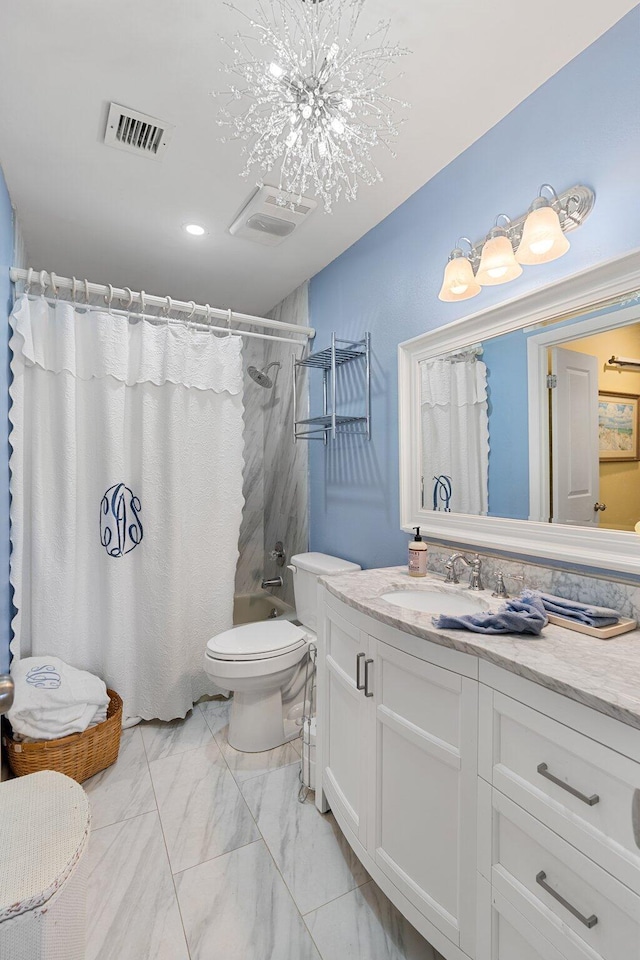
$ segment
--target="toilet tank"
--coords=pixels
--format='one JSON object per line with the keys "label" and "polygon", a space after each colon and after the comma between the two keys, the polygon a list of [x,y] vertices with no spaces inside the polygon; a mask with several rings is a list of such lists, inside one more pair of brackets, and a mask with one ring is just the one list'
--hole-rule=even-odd
{"label": "toilet tank", "polygon": [[296,555],[291,558],[291,563],[288,568],[293,574],[296,613],[299,621],[311,630],[315,632],[317,628],[317,584],[318,578],[324,576],[358,571],[362,568],[357,564],[321,553],[311,552]]}

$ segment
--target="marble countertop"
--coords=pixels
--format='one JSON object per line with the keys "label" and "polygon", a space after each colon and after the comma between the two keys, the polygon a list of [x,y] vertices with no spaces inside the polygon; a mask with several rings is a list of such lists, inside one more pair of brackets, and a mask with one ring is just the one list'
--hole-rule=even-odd
{"label": "marble countertop", "polygon": [[[640,628],[606,641],[549,624],[539,637],[528,635],[485,635],[463,630],[440,630],[433,627],[431,614],[417,612],[382,600],[381,594],[402,589],[419,590],[435,586],[444,591],[466,592],[464,586],[450,587],[432,574],[423,579],[409,577],[406,567],[391,567],[325,577],[320,580],[332,595],[355,609],[405,633],[481,658],[635,727],[640,729]],[[490,610],[497,610],[503,601],[492,598],[490,589],[470,595],[483,600]]]}

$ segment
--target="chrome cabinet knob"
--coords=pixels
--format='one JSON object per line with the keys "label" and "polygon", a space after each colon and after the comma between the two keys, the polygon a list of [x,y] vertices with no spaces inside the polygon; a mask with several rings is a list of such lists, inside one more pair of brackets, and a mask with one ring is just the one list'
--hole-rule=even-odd
{"label": "chrome cabinet knob", "polygon": [[606,510],[606,504],[597,502],[594,505],[594,512],[602,511],[600,512],[602,512]]}

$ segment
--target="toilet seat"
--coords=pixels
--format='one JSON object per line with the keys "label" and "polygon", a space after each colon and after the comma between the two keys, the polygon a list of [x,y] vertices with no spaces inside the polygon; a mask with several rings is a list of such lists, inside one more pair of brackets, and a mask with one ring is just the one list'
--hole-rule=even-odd
{"label": "toilet seat", "polygon": [[289,621],[261,621],[234,627],[210,639],[207,644],[206,655],[212,659],[224,661],[252,661],[263,660],[291,653],[305,646],[307,642],[307,634],[301,627],[297,627]]}

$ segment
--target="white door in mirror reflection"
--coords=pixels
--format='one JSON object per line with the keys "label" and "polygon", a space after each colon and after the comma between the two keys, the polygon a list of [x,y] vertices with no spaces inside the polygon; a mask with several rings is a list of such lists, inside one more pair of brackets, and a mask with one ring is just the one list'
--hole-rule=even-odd
{"label": "white door in mirror reflection", "polygon": [[550,350],[552,373],[556,378],[556,385],[551,390],[553,523],[584,525],[598,525],[599,512],[593,509],[599,498],[598,384],[598,359],[594,356],[560,348]]}

